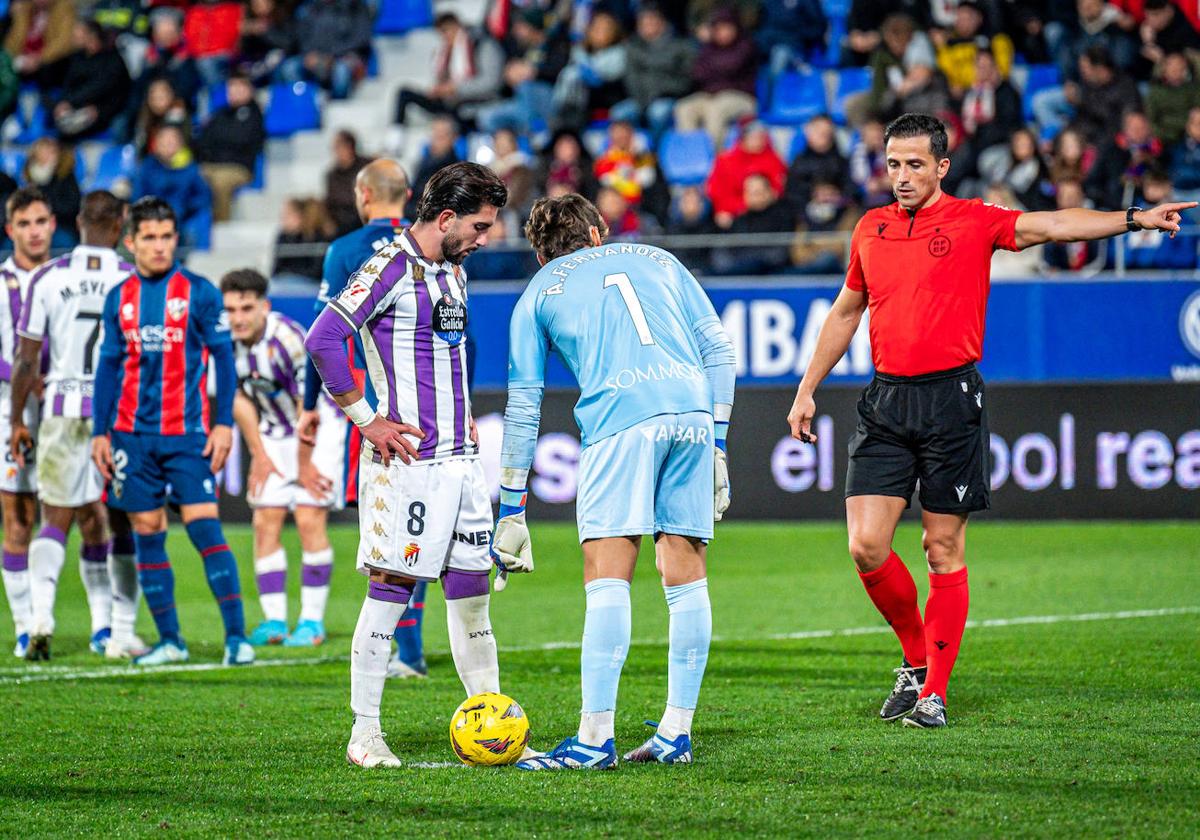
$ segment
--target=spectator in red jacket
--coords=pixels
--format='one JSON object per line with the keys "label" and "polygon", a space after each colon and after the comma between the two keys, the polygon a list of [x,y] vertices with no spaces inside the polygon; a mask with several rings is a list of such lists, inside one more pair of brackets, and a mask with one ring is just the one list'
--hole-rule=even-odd
{"label": "spectator in red jacket", "polygon": [[715,148],[721,148],[727,128],[735,120],[755,113],[757,109],[755,90],[758,67],[757,50],[754,43],[743,32],[735,12],[729,9],[719,9],[712,17],[709,39],[703,43],[691,68],[691,77],[698,91],[676,102],[675,110],[676,127],[683,132],[703,127],[712,138]]}
{"label": "spectator in red jacket", "polygon": [[769,182],[771,189],[777,194],[782,192],[786,178],[787,166],[773,148],[765,125],[757,121],[751,121],[745,125],[735,146],[717,157],[707,184],[707,194],[712,204],[715,222],[723,229],[728,229],[736,217],[745,212],[744,184],[750,175],[763,175]]}
{"label": "spectator in red jacket", "polygon": [[214,85],[223,80],[228,73],[230,63],[238,47],[243,16],[243,7],[241,3],[222,0],[201,0],[188,8],[185,14],[183,32],[202,79],[208,85]]}

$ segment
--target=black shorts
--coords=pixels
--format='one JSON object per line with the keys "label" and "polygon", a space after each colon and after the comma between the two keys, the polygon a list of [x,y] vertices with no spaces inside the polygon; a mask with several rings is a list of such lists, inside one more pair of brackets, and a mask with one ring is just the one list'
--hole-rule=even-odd
{"label": "black shorts", "polygon": [[921,506],[930,512],[963,514],[990,508],[990,448],[983,380],[974,365],[909,378],[878,373],[859,398],[857,427],[850,440],[846,496],[878,495],[902,497],[911,506],[911,497],[919,478]]}

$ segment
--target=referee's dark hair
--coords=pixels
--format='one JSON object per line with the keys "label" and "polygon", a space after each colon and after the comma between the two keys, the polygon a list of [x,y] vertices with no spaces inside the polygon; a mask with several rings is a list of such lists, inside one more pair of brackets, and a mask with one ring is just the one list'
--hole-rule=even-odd
{"label": "referee's dark hair", "polygon": [[129,234],[135,237],[142,222],[171,221],[178,231],[177,217],[171,206],[164,200],[156,196],[145,196],[132,204],[129,214]]}
{"label": "referee's dark hair", "polygon": [[468,162],[457,162],[439,169],[429,180],[422,195],[417,209],[416,220],[422,222],[432,222],[445,210],[452,210],[459,218],[477,213],[484,206],[490,206],[500,209],[506,205],[508,197],[507,187],[493,171],[479,164]]}
{"label": "referee's dark hair", "polygon": [[222,293],[233,292],[240,292],[249,293],[260,299],[267,296],[269,282],[267,278],[259,272],[251,268],[244,268],[228,272],[220,279],[219,288]]}
{"label": "referee's dark hair", "polygon": [[904,139],[923,136],[929,136],[931,151],[936,161],[948,158],[949,140],[944,124],[937,118],[928,114],[914,113],[905,113],[891,122],[886,126],[884,135],[885,147],[890,138]]}

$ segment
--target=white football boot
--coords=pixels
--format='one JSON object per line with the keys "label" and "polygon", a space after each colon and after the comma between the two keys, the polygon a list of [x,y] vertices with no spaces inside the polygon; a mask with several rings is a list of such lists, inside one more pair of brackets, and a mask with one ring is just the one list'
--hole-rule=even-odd
{"label": "white football boot", "polygon": [[112,637],[105,648],[105,658],[111,660],[132,659],[149,652],[149,647],[137,634],[123,639]]}
{"label": "white football boot", "polygon": [[372,727],[357,736],[352,735],[346,751],[346,758],[348,763],[368,769],[380,767],[396,768],[401,766],[401,761],[390,749],[384,740],[385,736],[379,727]]}

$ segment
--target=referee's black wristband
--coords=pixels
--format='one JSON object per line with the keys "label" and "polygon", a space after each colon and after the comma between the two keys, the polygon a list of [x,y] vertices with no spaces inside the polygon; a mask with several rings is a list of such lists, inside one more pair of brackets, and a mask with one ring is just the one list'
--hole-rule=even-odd
{"label": "referee's black wristband", "polygon": [[1134,214],[1143,210],[1143,208],[1138,206],[1130,206],[1126,212],[1126,226],[1128,232],[1134,232],[1141,229],[1140,225],[1134,221]]}

